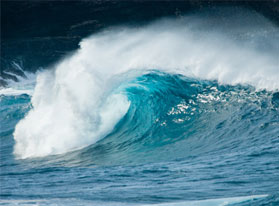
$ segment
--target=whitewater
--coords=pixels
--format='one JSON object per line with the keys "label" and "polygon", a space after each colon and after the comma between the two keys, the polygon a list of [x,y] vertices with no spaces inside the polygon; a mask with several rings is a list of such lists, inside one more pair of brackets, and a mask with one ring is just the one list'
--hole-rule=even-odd
{"label": "whitewater", "polygon": [[[278,204],[279,164],[279,28],[258,13],[241,9],[236,13],[227,8],[220,11],[216,10],[174,18],[164,18],[143,26],[116,26],[91,35],[80,42],[80,48],[47,68],[39,70],[35,73],[28,73],[18,66],[25,73],[25,77],[19,77],[19,82],[9,82],[8,86],[0,89],[2,147],[1,156],[2,177],[10,181],[1,186],[6,198],[0,199],[0,204],[23,205],[164,205],[252,205]],[[34,195],[30,198],[27,191],[17,190],[15,199],[10,185],[22,181],[26,184],[33,178],[39,181],[28,186]],[[222,11],[229,14],[224,18],[216,18],[215,14]],[[25,174],[26,180],[19,180],[8,175],[18,175]],[[50,188],[59,195],[53,196],[49,189],[40,188],[40,184]],[[74,186],[62,193],[68,186]]]}
{"label": "whitewater", "polygon": [[[238,85],[236,84],[251,85],[258,89],[263,89],[274,91],[279,89],[279,75],[278,68],[279,62],[278,53],[262,52],[262,48],[257,48],[257,42],[243,44],[242,40],[230,38],[220,32],[203,29],[204,23],[197,19],[195,25],[189,25],[185,22],[193,22],[190,18],[178,20],[162,20],[142,28],[118,28],[106,31],[83,40],[80,44],[80,49],[74,54],[56,65],[51,69],[40,73],[37,78],[37,82],[32,99],[32,109],[29,113],[17,126],[14,134],[16,142],[15,149],[15,154],[22,158],[64,153],[72,150],[93,144],[111,132],[116,123],[127,113],[130,103],[124,91],[120,89],[132,79],[152,69],[174,74],[180,74],[197,79],[210,80],[216,80],[221,84]],[[253,39],[260,39],[269,34],[278,36],[278,29],[268,24],[258,30]],[[241,35],[245,38],[251,31],[250,27],[245,31],[246,25],[242,25]],[[279,47],[275,43],[274,47],[278,52]]]}

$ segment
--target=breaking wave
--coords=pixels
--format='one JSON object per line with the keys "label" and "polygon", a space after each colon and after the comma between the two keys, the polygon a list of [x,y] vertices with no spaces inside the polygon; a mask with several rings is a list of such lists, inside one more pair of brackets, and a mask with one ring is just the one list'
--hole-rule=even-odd
{"label": "breaking wave", "polygon": [[[252,143],[251,137],[256,137],[260,139],[266,134],[262,131],[269,126],[264,122],[278,124],[276,117],[279,101],[278,88],[279,90],[278,28],[262,17],[253,13],[238,23],[233,16],[229,24],[217,18],[209,18],[206,22],[196,15],[189,16],[176,20],[164,19],[144,27],[136,28],[119,27],[104,31],[83,40],[80,44],[80,49],[53,67],[38,74],[37,81],[31,101],[32,107],[26,116],[17,125],[14,133],[15,145],[14,152],[18,158],[38,157],[69,152],[83,148],[80,153],[90,152],[97,161],[98,157],[96,147],[108,148],[110,154],[118,153],[118,160],[129,157],[144,159],[147,156],[157,159],[183,157],[208,151],[225,148],[229,145],[237,145],[246,137],[246,144]],[[278,125],[270,130],[269,134],[278,134]],[[250,21],[256,22],[255,28],[247,26]],[[164,147],[166,150],[153,150],[157,147]]]}

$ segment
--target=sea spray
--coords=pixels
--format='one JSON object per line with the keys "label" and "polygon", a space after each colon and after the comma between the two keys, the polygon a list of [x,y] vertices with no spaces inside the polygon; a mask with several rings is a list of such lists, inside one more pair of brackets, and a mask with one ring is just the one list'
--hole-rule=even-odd
{"label": "sea spray", "polygon": [[[122,27],[110,29],[91,36],[80,43],[80,49],[74,54],[66,58],[50,69],[42,72],[38,75],[37,82],[32,99],[32,108],[25,118],[20,121],[16,127],[14,137],[16,142],[14,152],[18,158],[36,157],[63,153],[93,144],[110,133],[114,127],[128,111],[131,104],[125,90],[122,90],[129,81],[138,77],[152,69],[171,74],[179,74],[197,79],[217,80],[219,84],[244,85],[251,85],[258,90],[279,90],[278,59],[275,52],[278,48],[276,36],[268,39],[268,35],[274,35],[279,30],[262,17],[260,17],[263,29],[252,34],[254,42],[246,42],[242,37],[249,34],[250,30],[244,28],[232,27],[230,32],[241,33],[240,38],[232,38],[227,32],[222,32],[222,25],[204,29],[204,23],[197,17],[186,17],[178,20],[162,20],[141,28],[130,28]],[[260,50],[265,39],[272,42],[270,52]]]}

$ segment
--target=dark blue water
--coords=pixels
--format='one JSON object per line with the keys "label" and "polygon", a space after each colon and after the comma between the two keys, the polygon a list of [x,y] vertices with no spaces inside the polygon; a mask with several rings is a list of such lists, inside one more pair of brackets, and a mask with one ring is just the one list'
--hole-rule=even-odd
{"label": "dark blue water", "polygon": [[263,28],[235,29],[233,35],[223,27],[218,27],[212,32],[210,28],[203,30],[204,24],[198,18],[193,25],[169,21],[152,25],[142,29],[117,28],[95,35],[82,41],[80,49],[57,64],[34,74],[27,73],[17,83],[11,81],[7,87],[1,88],[0,105],[0,134],[1,138],[0,153],[0,205],[257,205],[279,205],[279,97],[278,40],[277,27],[269,23],[265,23]]}

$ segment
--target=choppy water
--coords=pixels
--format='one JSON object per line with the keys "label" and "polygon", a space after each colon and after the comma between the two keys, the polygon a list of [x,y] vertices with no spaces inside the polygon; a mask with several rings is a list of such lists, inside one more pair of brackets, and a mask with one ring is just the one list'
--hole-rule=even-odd
{"label": "choppy water", "polygon": [[[176,19],[164,19],[144,27],[134,28],[121,27],[109,29],[85,39],[80,44],[80,49],[51,67],[33,74],[26,73],[19,83],[10,82],[9,86],[0,90],[1,154],[1,186],[1,205],[176,205],[275,205],[279,204],[279,43],[278,28],[263,17],[240,9],[238,18],[218,19],[194,15]],[[230,21],[230,28],[226,26]]]}

